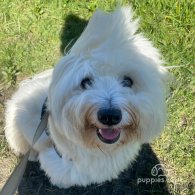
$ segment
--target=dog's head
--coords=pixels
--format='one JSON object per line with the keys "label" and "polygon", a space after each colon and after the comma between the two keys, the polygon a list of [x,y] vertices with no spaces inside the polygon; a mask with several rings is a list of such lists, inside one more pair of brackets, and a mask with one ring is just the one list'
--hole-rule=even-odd
{"label": "dog's head", "polygon": [[131,21],[130,9],[125,8],[121,8],[110,14],[106,14],[99,11],[95,13],[84,32],[72,48],[70,52],[61,60],[59,64],[55,67],[49,92],[48,102],[51,115],[50,120],[57,134],[62,137],[65,137],[75,143],[80,144],[89,148],[115,148],[130,142],[139,141],[140,143],[149,142],[158,135],[159,135],[165,122],[165,104],[164,83],[166,72],[165,68],[161,67],[162,62],[158,51],[153,47],[151,43],[140,35],[135,33],[137,29],[137,21]]}

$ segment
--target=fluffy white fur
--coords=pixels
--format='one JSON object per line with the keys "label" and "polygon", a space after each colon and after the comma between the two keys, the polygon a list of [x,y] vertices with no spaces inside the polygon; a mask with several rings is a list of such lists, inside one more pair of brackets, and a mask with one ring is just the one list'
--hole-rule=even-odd
{"label": "fluffy white fur", "polygon": [[[165,105],[165,84],[166,70],[162,66],[162,62],[158,50],[154,48],[150,42],[140,34],[136,34],[137,28],[137,21],[132,21],[132,12],[130,8],[120,8],[112,13],[105,13],[101,11],[97,11],[91,19],[85,30],[67,55],[63,57],[53,70],[46,71],[22,83],[17,91],[7,103],[6,122],[6,127],[5,131],[7,140],[11,148],[18,154],[24,154],[31,146],[33,136],[40,120],[42,106],[46,97],[48,97],[48,103],[49,117],[48,128],[51,135],[48,137],[44,132],[33,148],[35,152],[31,156],[32,160],[37,155],[42,168],[46,173],[52,182],[60,187],[68,187],[76,184],[85,186],[92,183],[98,183],[115,178],[133,161],[138,153],[141,144],[151,141],[160,134],[164,126],[166,110]],[[122,111],[122,120],[116,127],[122,129],[119,140],[115,143],[111,144],[107,144],[101,141],[96,134],[96,130],[92,124],[99,128],[106,127],[97,120],[97,111],[102,107],[110,105],[119,107]],[[93,84],[84,90],[80,86],[81,80],[86,77],[93,78]],[[128,76],[132,78],[133,82],[133,87],[124,87],[121,83],[124,76]],[[53,147],[52,142],[54,142],[58,150],[63,155],[60,159]]]}

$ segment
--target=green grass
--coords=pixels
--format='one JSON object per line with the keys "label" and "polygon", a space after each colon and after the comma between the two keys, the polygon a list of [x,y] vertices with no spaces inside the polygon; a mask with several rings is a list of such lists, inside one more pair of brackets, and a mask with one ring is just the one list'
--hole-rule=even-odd
{"label": "green grass", "polygon": [[[172,96],[168,100],[168,122],[165,128],[165,131],[161,137],[154,142],[153,147],[157,154],[168,170],[168,175],[170,182],[176,182],[173,189],[170,186],[170,191],[175,194],[194,194],[193,190],[195,170],[195,106],[194,102],[195,96],[195,78],[194,47],[195,43],[194,39],[195,35],[195,15],[194,11],[195,3],[191,0],[150,0],[146,1],[140,0],[131,0],[132,4],[137,16],[140,16],[141,22],[141,30],[161,51],[168,66],[177,65],[181,65],[182,67],[170,69],[175,78],[175,84],[172,88],[171,92]],[[83,29],[93,12],[98,8],[102,8],[105,10],[111,10],[118,4],[114,1],[98,0],[91,1],[83,0],[67,0],[61,1],[53,0],[36,0],[32,1],[20,0],[1,0],[0,8],[0,75],[1,87],[8,88],[17,84],[23,78],[52,67],[63,53],[65,47],[72,39],[75,40]],[[127,0],[122,3],[127,5]],[[4,144],[0,144],[1,149]]]}

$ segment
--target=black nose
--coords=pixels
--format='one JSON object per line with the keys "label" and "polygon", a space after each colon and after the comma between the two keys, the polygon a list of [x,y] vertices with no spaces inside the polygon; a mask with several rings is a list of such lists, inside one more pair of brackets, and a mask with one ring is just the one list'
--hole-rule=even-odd
{"label": "black nose", "polygon": [[110,126],[118,124],[121,121],[122,117],[122,113],[120,109],[112,108],[108,108],[110,109],[100,109],[97,114],[98,118],[98,119],[102,124]]}

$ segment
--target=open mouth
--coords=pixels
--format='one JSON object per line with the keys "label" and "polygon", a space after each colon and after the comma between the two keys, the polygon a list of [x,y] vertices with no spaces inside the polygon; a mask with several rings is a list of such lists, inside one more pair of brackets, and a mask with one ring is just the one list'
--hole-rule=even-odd
{"label": "open mouth", "polygon": [[97,134],[100,140],[105,143],[108,144],[112,144],[116,142],[120,137],[120,135],[121,129],[117,128],[106,128],[98,129],[97,127]]}

